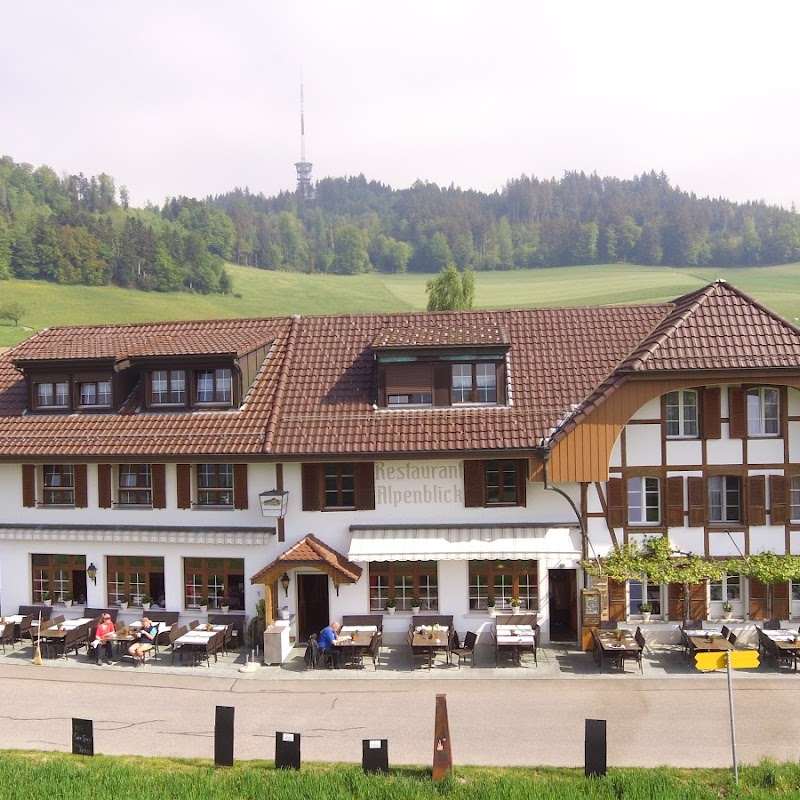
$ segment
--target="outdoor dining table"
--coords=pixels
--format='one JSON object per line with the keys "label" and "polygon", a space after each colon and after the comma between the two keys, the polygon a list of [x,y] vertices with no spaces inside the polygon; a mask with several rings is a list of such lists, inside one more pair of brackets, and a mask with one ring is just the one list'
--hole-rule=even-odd
{"label": "outdoor dining table", "polygon": [[410,644],[412,655],[412,670],[413,668],[413,657],[415,653],[422,653],[427,655],[428,669],[432,668],[434,656],[435,652],[443,650],[447,653],[447,661],[449,664],[449,645],[450,629],[440,626],[420,626],[414,629],[410,640]]}
{"label": "outdoor dining table", "polygon": [[342,650],[342,654],[345,658],[345,662],[357,667],[363,666],[362,661],[364,653],[369,647],[373,636],[377,631],[377,626],[368,626],[345,626],[341,628],[339,636],[332,644]]}
{"label": "outdoor dining table", "polygon": [[[782,629],[778,630],[762,630],[763,634],[774,643],[777,649],[788,656],[792,656],[794,664],[794,671],[797,672],[797,662],[800,657],[800,632],[788,629]],[[777,664],[780,671],[780,659]]]}
{"label": "outdoor dining table", "polygon": [[510,651],[512,656],[512,663],[517,667],[521,666],[521,652],[526,649],[533,649],[535,640],[533,626],[529,625],[497,624],[495,628],[495,662],[497,667],[497,659],[499,651]]}
{"label": "outdoor dining table", "polygon": [[624,664],[625,658],[634,657],[638,662],[642,648],[628,629],[620,629],[616,630],[596,630],[596,639],[601,647],[598,653],[599,668],[602,673],[604,659],[608,658],[619,661],[621,672],[625,671]]}
{"label": "outdoor dining table", "polygon": [[[175,651],[186,646],[189,653],[192,654],[192,664],[196,663],[194,656],[193,651],[204,647],[208,644],[209,640],[222,630],[226,629],[226,625],[219,625],[207,626],[203,625],[191,630],[179,637],[174,641],[173,660]],[[208,630],[209,626],[212,630]]]}

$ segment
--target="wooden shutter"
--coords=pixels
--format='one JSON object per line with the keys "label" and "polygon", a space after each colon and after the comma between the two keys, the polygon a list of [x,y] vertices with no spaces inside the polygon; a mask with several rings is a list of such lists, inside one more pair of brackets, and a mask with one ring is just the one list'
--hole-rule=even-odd
{"label": "wooden shutter", "polygon": [[766,618],[767,596],[767,589],[766,585],[752,578],[748,578],[749,588],[748,594],[749,598],[749,618],[752,620],[762,620]]}
{"label": "wooden shutter", "polygon": [[704,526],[706,521],[705,500],[705,483],[703,478],[699,477],[687,477],[687,488],[689,512],[689,526],[694,527],[700,527]]}
{"label": "wooden shutter", "polygon": [[166,495],[165,466],[162,464],[155,464],[151,466],[152,492],[152,502],[153,508],[158,509],[166,508]]}
{"label": "wooden shutter", "polygon": [[484,507],[486,498],[485,485],[485,462],[477,460],[464,460],[464,499],[465,507]]}
{"label": "wooden shutter", "polygon": [[507,405],[506,376],[505,360],[496,364],[496,375],[497,401],[498,405]]}
{"label": "wooden shutter", "polygon": [[730,438],[747,438],[747,430],[746,397],[744,389],[736,387],[730,387],[728,391],[729,393],[729,406]]}
{"label": "wooden shutter", "polygon": [[97,470],[98,492],[98,504],[100,508],[111,508],[112,504],[112,466],[109,464],[97,464]]}
{"label": "wooden shutter", "polygon": [[721,395],[719,387],[711,387],[703,390],[701,396],[702,425],[701,432],[702,439],[721,439]]}
{"label": "wooden shutter", "polygon": [[24,464],[22,467],[22,501],[24,507],[36,507],[36,468],[34,465]]}
{"label": "wooden shutter", "polygon": [[357,510],[373,510],[375,506],[374,462],[354,463],[355,491],[355,504]]}
{"label": "wooden shutter", "polygon": [[176,468],[177,478],[177,502],[178,508],[185,509],[191,508],[191,465],[187,464],[178,464]]}
{"label": "wooden shutter", "polygon": [[233,464],[234,490],[234,508],[239,509],[248,509],[248,476],[246,464]]}
{"label": "wooden shutter", "polygon": [[517,505],[522,507],[526,506],[527,492],[527,471],[528,462],[524,459],[520,459],[516,461],[517,500]]}
{"label": "wooden shutter", "polygon": [[772,601],[771,618],[784,620],[789,619],[789,582],[781,582],[772,585]]}
{"label": "wooden shutter", "polygon": [[[703,620],[707,618],[708,614],[706,582],[689,585],[689,610],[687,618],[694,620],[698,619]],[[684,620],[683,597],[683,584],[677,583],[670,583],[668,587],[668,612],[670,620]]]}
{"label": "wooden shutter", "polygon": [[302,507],[304,511],[314,511],[321,510],[320,489],[320,473],[321,465],[305,463],[302,466]]}
{"label": "wooden shutter", "polygon": [[666,483],[666,519],[668,527],[684,527],[684,503],[683,480],[683,476],[672,476],[667,478]]}
{"label": "wooden shutter", "polygon": [[609,621],[625,621],[627,617],[626,600],[626,583],[613,580],[608,580],[608,586],[609,608]]}
{"label": "wooden shutter", "polygon": [[74,484],[75,508],[86,508],[88,504],[87,479],[87,468],[85,464],[81,464],[73,466]]}
{"label": "wooden shutter", "polygon": [[434,405],[438,407],[445,407],[451,405],[451,366],[446,364],[441,365],[437,364],[434,368]]}
{"label": "wooden shutter", "polygon": [[385,369],[386,394],[415,394],[432,392],[432,365],[428,363],[410,363],[406,364],[387,365]]}
{"label": "wooden shutter", "polygon": [[623,479],[619,478],[609,478],[607,484],[608,506],[608,523],[611,528],[624,527],[626,521]]}
{"label": "wooden shutter", "polygon": [[747,524],[753,526],[766,525],[766,481],[765,476],[761,475],[747,477]]}
{"label": "wooden shutter", "polygon": [[770,522],[774,525],[781,525],[786,523],[789,517],[787,510],[788,501],[787,494],[788,482],[786,477],[782,475],[771,475],[769,478],[769,488]]}

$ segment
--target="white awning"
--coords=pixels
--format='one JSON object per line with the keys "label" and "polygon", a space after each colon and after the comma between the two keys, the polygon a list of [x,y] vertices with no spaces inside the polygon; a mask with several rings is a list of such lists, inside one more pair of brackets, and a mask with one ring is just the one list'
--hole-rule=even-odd
{"label": "white awning", "polygon": [[520,559],[535,559],[546,556],[579,559],[581,555],[581,535],[577,526],[516,526],[389,526],[381,527],[351,526],[351,542],[347,557],[354,562],[437,560]]}

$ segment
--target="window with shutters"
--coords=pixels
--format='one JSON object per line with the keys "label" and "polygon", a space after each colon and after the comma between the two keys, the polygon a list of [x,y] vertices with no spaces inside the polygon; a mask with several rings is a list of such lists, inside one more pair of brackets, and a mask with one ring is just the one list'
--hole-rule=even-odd
{"label": "window with shutters", "polygon": [[126,464],[119,467],[118,504],[125,506],[153,506],[152,488],[152,472],[150,464]]}
{"label": "window with shutters", "polygon": [[527,465],[525,459],[484,460],[486,461],[468,460],[464,462],[465,507],[520,506],[526,505]]}
{"label": "window with shutters", "polygon": [[185,589],[184,604],[187,609],[199,608],[202,600],[207,600],[209,609],[220,607],[227,598],[232,609],[244,609],[244,558],[184,558],[184,585]]}
{"label": "window with shutters", "polygon": [[681,390],[667,393],[665,400],[666,434],[668,438],[698,438],[699,434],[698,394],[697,390]]}
{"label": "window with shutters", "polygon": [[324,502],[323,509],[329,510],[355,509],[355,469],[353,463],[333,463],[324,465]]}
{"label": "window with shutters", "polygon": [[752,437],[761,436],[779,436],[779,389],[771,387],[748,388],[746,395],[747,427],[747,434]]}
{"label": "window with shutters", "polygon": [[791,613],[792,620],[800,617],[800,580],[792,580],[790,583]]}
{"label": "window with shutters", "polygon": [[143,596],[150,596],[157,604],[162,604],[165,592],[164,571],[164,558],[160,556],[107,556],[107,596],[109,605],[118,605],[122,602],[127,602],[133,605],[141,605]]}
{"label": "window with shutters", "polygon": [[[793,475],[790,480],[790,517],[792,522],[796,522],[800,521],[800,475]],[[773,497],[773,506],[775,501]]]}
{"label": "window with shutters", "polygon": [[723,604],[730,603],[733,607],[732,614],[737,617],[743,616],[744,611],[742,593],[742,577],[738,574],[725,574],[721,579],[709,581],[709,597],[710,601],[709,612],[711,616],[723,616]]}
{"label": "window with shutters", "polygon": [[628,581],[628,612],[629,616],[641,615],[642,612],[640,606],[646,603],[651,606],[651,613],[655,616],[661,615],[662,611],[662,593],[663,587],[659,584],[651,582],[647,580],[641,581],[632,581]]}
{"label": "window with shutters", "polygon": [[371,462],[331,462],[320,464],[302,464],[302,475],[303,511],[339,511],[375,509],[374,464]]}
{"label": "window with shutters", "polygon": [[656,525],[661,523],[661,499],[660,480],[654,477],[640,476],[627,478],[627,497],[628,525]]}
{"label": "window with shutters", "polygon": [[420,600],[422,610],[438,610],[438,582],[437,561],[414,561],[412,562],[370,562],[369,570],[370,611],[381,611],[385,609],[388,598],[394,600],[396,609],[410,612],[414,598]]}
{"label": "window with shutters", "polygon": [[46,506],[75,506],[75,474],[73,465],[43,465],[42,470],[42,504]]}
{"label": "window with shutters", "polygon": [[232,464],[197,464],[197,506],[233,508],[234,503],[234,468]]}
{"label": "window with shutters", "polygon": [[721,475],[708,477],[708,518],[710,522],[719,523],[739,523],[743,520],[742,505],[742,482],[740,476]]}

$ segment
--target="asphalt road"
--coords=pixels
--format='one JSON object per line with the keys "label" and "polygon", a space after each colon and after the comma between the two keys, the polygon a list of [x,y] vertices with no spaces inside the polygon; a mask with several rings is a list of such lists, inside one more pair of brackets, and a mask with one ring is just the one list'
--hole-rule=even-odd
{"label": "asphalt road", "polygon": [[[301,733],[302,760],[359,763],[364,738],[388,738],[390,764],[432,764],[435,695],[446,693],[454,764],[583,766],[584,719],[591,718],[608,720],[608,766],[731,766],[727,681],[724,674],[694,674],[679,678],[654,679],[638,676],[613,676],[532,680],[332,681],[321,675],[310,682],[156,674],[143,671],[39,670],[24,666],[0,666],[0,682],[5,700],[0,718],[0,748],[70,751],[71,717],[92,718],[97,753],[212,758],[215,705],[235,707],[235,759],[274,759],[276,730]],[[800,673],[733,679],[739,762],[752,763],[767,755],[778,760],[797,760],[800,750]]]}

